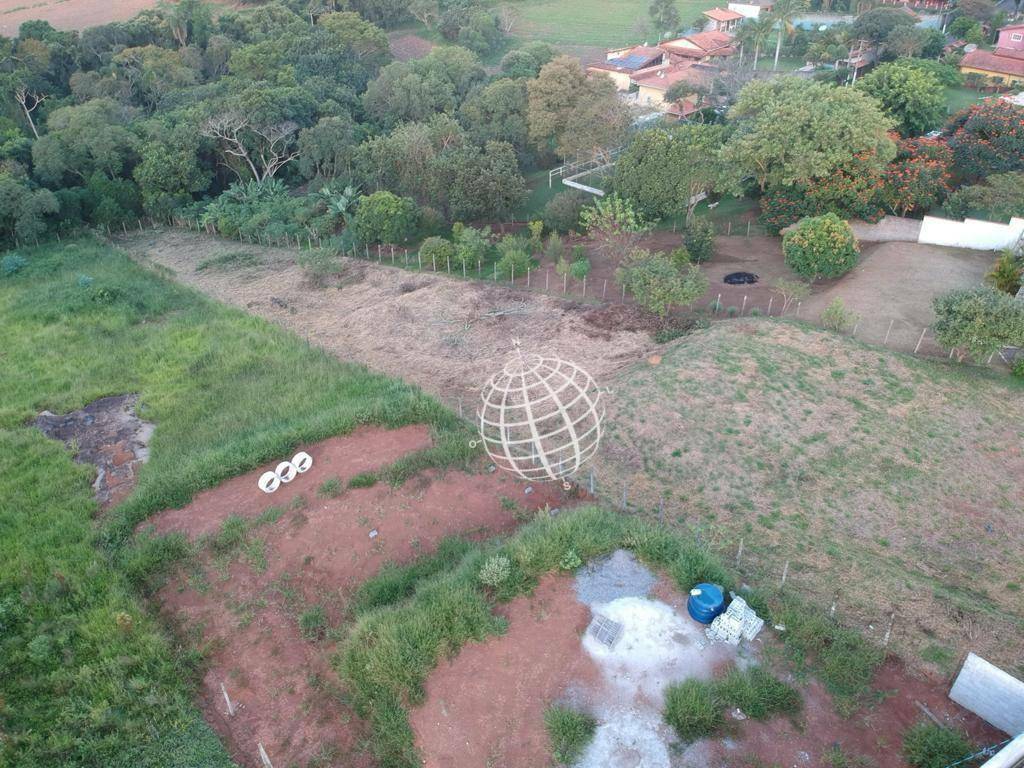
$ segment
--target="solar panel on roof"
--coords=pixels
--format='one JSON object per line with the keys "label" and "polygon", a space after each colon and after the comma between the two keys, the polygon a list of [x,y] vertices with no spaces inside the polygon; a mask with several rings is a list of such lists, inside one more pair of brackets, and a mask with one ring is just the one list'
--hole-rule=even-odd
{"label": "solar panel on roof", "polygon": [[649,58],[635,53],[624,57],[610,59],[607,63],[620,67],[628,69],[636,69],[643,65]]}

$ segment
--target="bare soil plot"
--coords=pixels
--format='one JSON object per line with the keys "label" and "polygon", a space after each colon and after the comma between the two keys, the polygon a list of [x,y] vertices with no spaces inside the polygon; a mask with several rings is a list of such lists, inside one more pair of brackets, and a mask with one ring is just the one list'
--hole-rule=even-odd
{"label": "bare soil plot", "polygon": [[[263,494],[255,484],[262,469],[248,473],[201,494],[186,507],[159,514],[147,522],[160,531],[183,530],[192,540],[209,543],[158,592],[162,611],[190,643],[204,650],[205,672],[198,693],[200,708],[242,766],[258,766],[257,744],[261,742],[276,765],[366,766],[372,764],[363,747],[363,727],[351,710],[329,661],[334,630],[348,617],[351,592],[388,561],[403,562],[433,551],[443,536],[460,534],[478,538],[510,530],[530,509],[564,503],[559,487],[551,483],[525,495],[525,487],[500,474],[425,473],[394,489],[381,483],[369,488],[345,488],[346,481],[358,473],[383,466],[430,440],[421,427],[411,427],[390,432],[371,427],[306,448],[315,460],[311,470],[272,495]],[[219,524],[232,514],[249,521],[244,534],[231,539]],[[228,716],[220,684],[224,684],[238,712]],[[325,494],[323,482],[340,477],[340,488]]]}
{"label": "bare soil plot", "polygon": [[20,24],[32,20],[45,20],[58,30],[77,30],[130,19],[142,11],[156,6],[159,0],[64,0],[0,0],[0,34],[10,37],[17,35]]}
{"label": "bare soil plot", "polygon": [[[217,299],[275,321],[344,359],[364,363],[374,370],[391,372],[419,385],[457,409],[461,397],[466,413],[472,413],[480,387],[504,362],[516,337],[526,349],[555,353],[584,366],[598,381],[647,353],[653,345],[646,331],[596,327],[585,318],[586,307],[573,302],[477,281],[460,281],[440,275],[423,274],[346,259],[344,272],[330,288],[314,289],[294,261],[295,251],[231,243],[177,230],[132,236],[125,245],[136,258],[170,269],[175,278]],[[261,255],[262,264],[241,270],[195,270],[204,260],[243,250]]]}
{"label": "bare soil plot", "polygon": [[817,317],[836,298],[841,298],[845,306],[861,316],[857,337],[880,344],[890,332],[889,345],[897,349],[913,350],[923,329],[934,326],[935,317],[932,305],[934,298],[951,290],[974,286],[983,282],[996,257],[994,253],[907,242],[864,243],[860,263],[840,280],[832,281],[802,303],[808,317]]}
{"label": "bare soil plot", "polygon": [[388,35],[391,55],[398,61],[408,61],[425,57],[435,47],[434,43],[415,34],[395,32]]}
{"label": "bare soil plot", "polygon": [[1020,597],[1019,552],[1024,544],[1024,400],[1011,384],[928,362],[882,354],[837,336],[770,321],[740,320],[699,331],[662,349],[658,366],[641,361],[612,380],[608,436],[597,460],[598,492],[619,500],[625,487],[634,506],[654,511],[665,498],[665,520],[700,528],[711,541],[728,542],[727,557],[733,558],[740,539],[746,543],[741,568],[753,583],[778,584],[785,562],[790,561],[787,585],[828,605],[838,596],[838,617],[880,642],[892,613],[897,613],[890,645],[917,665],[950,675],[968,648],[1012,670],[1024,651],[1024,609]]}

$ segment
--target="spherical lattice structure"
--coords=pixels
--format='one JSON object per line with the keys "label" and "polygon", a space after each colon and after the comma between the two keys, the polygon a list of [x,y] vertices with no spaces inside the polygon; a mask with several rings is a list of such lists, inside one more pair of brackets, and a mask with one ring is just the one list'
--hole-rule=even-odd
{"label": "spherical lattice structure", "polygon": [[523,353],[517,349],[500,372],[492,377],[481,392],[482,405],[478,413],[479,429],[485,449],[496,465],[528,480],[559,480],[572,476],[597,450],[601,435],[601,424],[604,413],[601,392],[590,375],[573,363],[556,358]]}

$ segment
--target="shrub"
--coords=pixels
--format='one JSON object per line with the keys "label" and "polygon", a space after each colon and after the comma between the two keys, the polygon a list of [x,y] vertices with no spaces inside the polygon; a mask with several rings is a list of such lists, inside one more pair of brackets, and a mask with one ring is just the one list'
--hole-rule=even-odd
{"label": "shrub", "polygon": [[1015,296],[1020,289],[1024,272],[1024,258],[1010,249],[1004,249],[993,268],[986,276],[987,281],[998,290]]}
{"label": "shrub", "polygon": [[432,266],[437,264],[437,268],[444,269],[450,262],[454,263],[456,259],[456,247],[452,242],[440,237],[433,236],[424,240],[419,249],[419,254],[423,264]]}
{"label": "shrub", "polygon": [[22,269],[28,264],[27,260],[19,254],[15,253],[8,253],[0,261],[0,275],[7,277],[14,275]]}
{"label": "shrub", "polygon": [[955,349],[971,356],[979,362],[1006,346],[1024,346],[1024,303],[1018,301],[1009,295],[989,286],[979,286],[971,289],[954,290],[935,299],[933,305],[937,318],[935,329],[937,340],[948,349]]}
{"label": "shrub", "polygon": [[531,252],[529,241],[519,236],[510,235],[502,239],[497,246],[500,256],[496,266],[497,275],[502,278],[513,278],[517,276],[525,276],[528,268],[532,266]]}
{"label": "shrub", "polygon": [[780,314],[783,314],[788,311],[794,302],[800,302],[805,299],[810,295],[811,286],[807,283],[799,280],[791,280],[784,278],[779,278],[772,284],[772,289],[781,296],[783,302]]}
{"label": "shrub", "polygon": [[552,706],[547,709],[544,716],[545,726],[552,746],[552,754],[556,761],[565,764],[572,764],[580,757],[596,731],[596,720],[588,714],[561,706]]}
{"label": "shrub", "polygon": [[800,276],[810,279],[839,277],[847,273],[856,265],[859,257],[859,246],[849,224],[834,214],[828,213],[821,216],[804,218],[785,234],[783,244],[786,264]]}
{"label": "shrub", "polygon": [[759,203],[760,211],[759,222],[772,234],[777,234],[783,229],[797,222],[804,217],[815,213],[807,199],[807,191],[805,187],[799,186],[792,187],[772,186],[761,197]]}
{"label": "shrub", "polygon": [[700,263],[710,260],[715,254],[715,226],[710,220],[704,217],[694,217],[692,221],[687,225],[683,233],[683,244],[693,263]]}
{"label": "shrub", "polygon": [[367,196],[361,196],[351,227],[362,243],[385,243],[394,244],[405,242],[415,234],[419,221],[419,211],[413,200],[395,195],[386,191],[379,191]]}
{"label": "shrub", "polygon": [[586,256],[574,260],[569,267],[569,275],[576,280],[582,280],[588,276],[591,270],[591,262]]}
{"label": "shrub", "polygon": [[582,561],[577,552],[573,549],[568,549],[559,561],[559,569],[566,571],[573,571],[582,566]]}
{"label": "shrub", "polygon": [[855,313],[847,309],[841,298],[836,297],[823,312],[821,318],[822,325],[827,329],[837,332],[845,332],[854,326],[859,321],[859,316]]}
{"label": "shrub", "polygon": [[495,588],[507,581],[511,574],[511,561],[506,555],[494,555],[484,562],[479,574],[479,580],[483,585]]}
{"label": "shrub", "polygon": [[1012,370],[1013,375],[1020,378],[1024,378],[1024,356],[1020,356],[1014,363]]}
{"label": "shrub", "polygon": [[556,233],[551,233],[545,242],[544,249],[544,256],[548,259],[557,264],[560,259],[564,256],[565,250],[565,246],[561,237]]}
{"label": "shrub", "polygon": [[686,247],[679,247],[669,252],[669,256],[675,265],[680,269],[686,268],[689,264],[694,263],[690,253]]}
{"label": "shrub", "polygon": [[958,731],[931,723],[922,722],[908,729],[903,738],[903,752],[909,764],[915,768],[943,768],[968,756],[972,751],[972,746],[965,736]]}
{"label": "shrub", "polygon": [[705,293],[708,287],[708,280],[696,265],[690,265],[686,271],[681,271],[667,254],[656,254],[639,249],[632,252],[623,260],[622,265],[616,272],[616,280],[630,291],[640,306],[663,317],[667,314],[671,304],[689,304]]}
{"label": "shrub", "polygon": [[577,230],[579,226],[580,214],[584,206],[584,198],[578,191],[566,191],[555,194],[545,205],[542,218],[545,226],[551,231],[562,233]]}
{"label": "shrub", "polygon": [[492,247],[490,240],[491,231],[489,227],[478,229],[456,222],[452,228],[452,235],[455,248],[455,263],[460,268],[477,268],[479,264],[487,259]]}

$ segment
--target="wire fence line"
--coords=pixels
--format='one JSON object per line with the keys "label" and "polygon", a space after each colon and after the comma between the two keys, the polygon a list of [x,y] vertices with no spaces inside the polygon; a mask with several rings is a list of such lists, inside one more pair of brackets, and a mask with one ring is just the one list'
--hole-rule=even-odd
{"label": "wire fence line", "polygon": [[[419,250],[388,244],[352,246],[346,250],[312,232],[303,237],[285,234],[258,233],[254,236],[238,233],[237,242],[263,247],[291,248],[306,251],[325,251],[334,255],[420,273],[443,274],[452,278],[502,284],[507,288],[592,304],[596,306],[634,303],[626,287],[606,278],[573,278],[567,272],[559,273],[551,266],[527,267],[525,274],[516,274],[514,264],[508,273],[498,267],[499,259],[478,260],[475,266],[448,258],[441,264],[436,257],[424,258]],[[867,318],[856,318],[844,328],[831,330],[858,340],[922,357],[946,359],[966,365],[1007,370],[1024,355],[1024,349],[1007,348],[994,352],[980,364],[943,347],[936,338],[933,326],[918,326],[898,318],[872,316]],[[713,320],[747,317],[785,318],[799,320],[827,328],[819,311],[816,316],[804,308],[804,300],[785,301],[781,295],[773,293],[766,302],[743,295],[738,306],[722,307],[722,293],[718,291],[713,298],[704,297],[686,306],[673,307],[675,316],[693,314]],[[230,240],[212,224],[203,224],[200,220],[169,217],[163,222],[148,218],[149,229],[169,226]],[[737,225],[737,236],[754,237],[764,234],[763,228],[748,221]],[[121,232],[107,226],[107,235],[146,231],[145,221],[140,218],[132,228],[122,221]],[[731,236],[732,224],[719,225],[722,235]]]}

